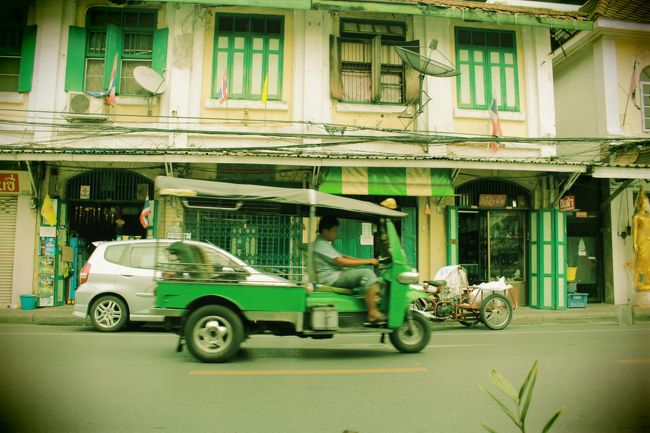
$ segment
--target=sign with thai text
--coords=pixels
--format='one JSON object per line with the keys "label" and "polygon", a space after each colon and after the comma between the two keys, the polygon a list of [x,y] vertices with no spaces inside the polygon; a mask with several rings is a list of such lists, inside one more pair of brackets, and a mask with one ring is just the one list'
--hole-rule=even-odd
{"label": "sign with thai text", "polygon": [[479,207],[505,207],[507,198],[507,194],[480,194],[479,199]]}
{"label": "sign with thai text", "polygon": [[567,195],[567,196],[562,197],[559,202],[559,205],[560,211],[567,211],[574,210],[575,208],[575,196],[571,195]]}
{"label": "sign with thai text", "polygon": [[0,193],[18,193],[20,189],[19,186],[19,177],[17,173],[2,173],[0,176]]}

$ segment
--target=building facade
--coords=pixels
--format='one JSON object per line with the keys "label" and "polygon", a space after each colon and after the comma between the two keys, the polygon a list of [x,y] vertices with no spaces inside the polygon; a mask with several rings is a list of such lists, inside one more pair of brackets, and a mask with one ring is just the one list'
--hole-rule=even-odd
{"label": "building facade", "polygon": [[[58,305],[73,297],[75,275],[95,241],[115,238],[115,220],[126,221],[120,236],[162,238],[189,234],[195,239],[210,240],[256,265],[280,267],[285,275],[300,278],[300,244],[310,237],[295,214],[263,218],[253,212],[236,219],[228,212],[185,207],[177,201],[157,200],[153,182],[157,175],[317,189],[378,202],[392,196],[409,216],[400,225],[409,260],[429,279],[444,264],[464,264],[473,283],[504,277],[518,288],[520,303],[542,308],[566,308],[566,214],[556,211],[568,181],[611,166],[598,155],[578,160],[563,157],[556,130],[565,114],[556,111],[557,90],[551,44],[554,29],[593,31],[593,23],[587,12],[554,6],[468,2],[426,1],[421,7],[405,1],[382,2],[274,1],[224,1],[136,2],[38,0],[28,5],[8,8],[0,26],[7,30],[0,61],[7,72],[0,81],[0,170],[20,176],[22,189],[0,194],[3,200],[17,201],[16,211],[6,212],[7,227],[15,220],[16,238],[3,257],[12,264],[13,280],[3,280],[3,303],[17,305],[20,293],[38,293],[44,305]],[[423,77],[403,63],[395,48],[401,47],[438,62],[443,72]],[[368,228],[344,221],[342,246],[352,255],[371,254],[372,246],[360,241]],[[153,224],[145,230],[137,217],[147,197],[154,208]],[[53,227],[43,215],[44,205],[57,216]],[[494,133],[491,110],[503,133]],[[605,293],[592,301],[611,300]]]}

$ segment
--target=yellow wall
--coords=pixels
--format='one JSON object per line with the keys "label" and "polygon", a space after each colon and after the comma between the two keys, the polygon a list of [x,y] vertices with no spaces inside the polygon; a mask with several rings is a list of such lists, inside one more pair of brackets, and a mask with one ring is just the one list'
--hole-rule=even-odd
{"label": "yellow wall", "polygon": [[[234,120],[264,120],[271,121],[275,120],[286,121],[291,120],[291,106],[293,82],[293,62],[294,50],[293,43],[294,37],[293,10],[256,8],[210,8],[211,13],[207,15],[204,36],[204,48],[201,95],[201,117],[207,117]],[[221,12],[231,14],[235,13],[246,14],[259,14],[284,16],[282,92],[282,101],[288,105],[288,110],[238,109],[206,108],[204,102],[211,98],[213,74],[214,48],[214,37],[216,16]],[[248,128],[254,127],[252,123]]]}

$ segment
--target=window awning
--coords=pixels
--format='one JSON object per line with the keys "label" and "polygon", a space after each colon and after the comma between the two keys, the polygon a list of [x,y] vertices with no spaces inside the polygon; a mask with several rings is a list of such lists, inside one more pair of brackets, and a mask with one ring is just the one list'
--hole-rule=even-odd
{"label": "window awning", "polygon": [[369,167],[325,167],[323,173],[323,181],[319,188],[320,191],[335,194],[358,195],[409,196],[454,196],[454,191],[451,176],[451,170],[447,169],[419,168]]}

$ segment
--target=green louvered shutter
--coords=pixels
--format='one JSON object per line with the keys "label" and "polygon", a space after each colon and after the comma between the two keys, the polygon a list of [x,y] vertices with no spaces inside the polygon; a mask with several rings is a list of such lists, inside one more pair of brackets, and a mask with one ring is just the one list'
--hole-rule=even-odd
{"label": "green louvered shutter", "polygon": [[408,215],[402,220],[402,243],[408,260],[410,265],[415,268],[418,268],[417,257],[417,207],[404,207],[400,210]]}
{"label": "green louvered shutter", "polygon": [[539,265],[539,254],[540,250],[539,235],[539,229],[540,211],[531,209],[530,214],[529,228],[530,226],[530,251],[529,256],[530,260],[529,267],[529,306],[532,308],[540,308],[541,304],[540,299],[540,293],[539,288],[540,284]]}
{"label": "green louvered shutter", "polygon": [[447,265],[459,265],[458,232],[458,208],[450,205],[447,209],[447,222],[446,226],[447,240],[446,244],[447,246],[447,257],[446,261]]}
{"label": "green louvered shutter", "polygon": [[116,93],[119,93],[120,74],[123,48],[123,33],[122,29],[109,23],[107,30],[107,39],[105,56],[104,85],[104,89],[108,89],[110,81],[110,77],[115,57],[117,54],[117,64],[115,80]]}
{"label": "green louvered shutter", "polygon": [[566,248],[567,244],[566,229],[566,214],[556,209],[541,209],[530,213],[531,232],[530,247],[530,306],[534,308],[547,309],[567,309],[566,273]]}
{"label": "green louvered shutter", "polygon": [[86,47],[86,29],[82,27],[70,26],[69,28],[67,56],[66,63],[65,91],[82,91],[84,87],[85,61]]}
{"label": "green louvered shutter", "polygon": [[33,74],[35,51],[37,25],[27,26],[24,30],[21,54],[18,90],[20,93],[31,92]]}
{"label": "green louvered shutter", "polygon": [[168,34],[169,32],[167,28],[162,28],[164,29],[159,29],[154,32],[153,44],[152,57],[152,69],[154,70],[162,75],[166,67],[166,61],[168,45]]}

